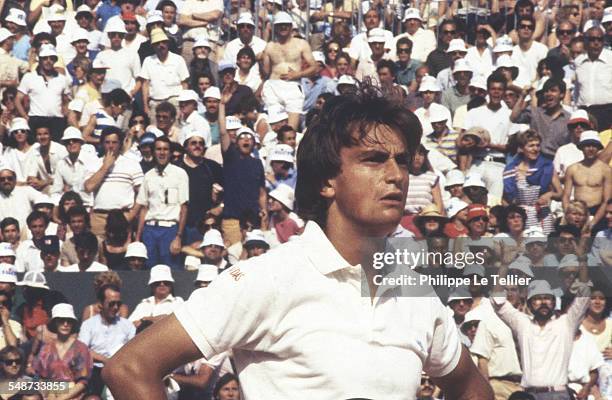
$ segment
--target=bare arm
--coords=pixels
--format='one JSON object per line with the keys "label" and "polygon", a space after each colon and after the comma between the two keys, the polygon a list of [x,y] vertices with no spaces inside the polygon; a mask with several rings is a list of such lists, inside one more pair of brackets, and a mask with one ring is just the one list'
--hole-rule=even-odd
{"label": "bare arm", "polygon": [[268,79],[270,75],[271,71],[271,60],[268,51],[268,49],[269,43],[264,50],[263,54],[262,55],[262,61],[261,70],[262,80]]}
{"label": "bare arm", "polygon": [[527,93],[524,89],[521,93],[519,98],[515,104],[512,110],[510,117],[511,122],[516,122],[518,118],[527,105],[525,101],[525,98]]}
{"label": "bare arm", "polygon": [[199,369],[197,374],[193,375],[172,374],[172,378],[178,382],[182,386],[184,385],[198,388],[203,389],[207,386],[210,379],[214,371],[210,366],[206,365],[202,365]]}
{"label": "bare arm", "polygon": [[488,383],[478,370],[476,366],[470,357],[467,349],[463,347],[459,363],[453,371],[445,376],[438,378],[434,378],[434,382],[444,391],[446,398],[457,400],[494,400],[494,395],[492,389]]}
{"label": "bare arm", "polygon": [[17,112],[22,118],[28,119],[28,117],[24,104],[23,105],[25,95],[22,92],[18,91],[15,100],[15,104]]}
{"label": "bare arm", "polygon": [[111,390],[115,399],[120,400],[142,399],[157,400],[166,400],[166,392],[161,379],[175,368],[186,363],[202,357],[200,352],[174,315],[170,315],[156,323],[138,335],[124,346],[120,351],[113,356],[102,371],[102,377]]}
{"label": "bare arm", "polygon": [[150,86],[149,80],[139,79],[142,83],[142,88],[143,106],[144,110],[143,111],[148,114],[149,114],[150,110],[149,109],[149,99],[150,93],[149,88],[150,90],[149,84]]}
{"label": "bare arm", "polygon": [[484,358],[485,357],[478,356],[478,368],[481,374],[487,379],[489,378],[488,363],[489,363],[488,359]]}
{"label": "bare arm", "polygon": [[594,226],[605,216],[608,199],[609,199],[612,191],[611,184],[612,186],[612,170],[606,165],[604,165],[604,169],[605,169],[603,186],[603,198],[601,203],[591,222],[591,226]]}
{"label": "bare arm", "polygon": [[609,164],[612,159],[612,140],[608,142],[608,143],[604,150],[600,152],[598,156],[599,160],[600,160],[606,164]]}
{"label": "bare arm", "polygon": [[567,209],[570,199],[571,194],[573,189],[573,174],[575,169],[571,165],[567,170],[565,175],[564,182],[564,188],[562,198],[562,206],[564,210]]}
{"label": "bare arm", "polygon": [[135,239],[135,241],[141,241],[145,220],[146,214],[148,211],[148,207],[135,203],[138,205],[139,209],[139,217]]}
{"label": "bare arm", "polygon": [[195,13],[192,15],[193,19],[200,21],[204,21],[209,22],[207,23],[215,22],[220,18],[223,16],[223,12],[219,10],[215,10],[213,11],[202,13]]}
{"label": "bare arm", "polygon": [[224,90],[219,106],[218,118],[222,155],[227,151],[231,143],[231,140],[227,132],[225,119],[226,117],[226,112],[225,108],[226,104],[231,98],[231,94],[228,90]]}
{"label": "bare arm", "polygon": [[445,213],[440,186],[439,181],[438,181],[434,187],[432,189],[432,196],[434,204],[436,205],[439,211],[442,215],[446,215]]}
{"label": "bare arm", "polygon": [[[188,208],[187,207],[187,203],[181,204],[179,219],[178,228],[177,233],[175,239],[171,243],[170,247],[172,255],[178,255],[181,251],[182,237],[186,222],[187,212]],[[140,226],[140,220],[139,223]]]}
{"label": "bare arm", "polygon": [[83,138],[86,143],[93,144],[97,144],[101,141],[100,140],[99,138],[93,136],[93,132],[94,132],[97,121],[96,116],[92,114],[87,124],[83,129],[82,131],[83,135]]}
{"label": "bare arm", "polygon": [[107,153],[104,158],[102,165],[99,170],[84,182],[84,188],[87,193],[95,192],[102,184],[104,179],[114,164],[116,160],[116,156],[111,153]]}

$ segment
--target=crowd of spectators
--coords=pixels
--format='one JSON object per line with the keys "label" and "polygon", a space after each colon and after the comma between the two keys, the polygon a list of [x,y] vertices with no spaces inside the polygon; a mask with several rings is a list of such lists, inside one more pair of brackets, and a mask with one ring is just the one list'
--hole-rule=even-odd
{"label": "crowd of spectators", "polygon": [[[300,141],[331,100],[371,86],[414,112],[424,129],[421,144],[408,164],[410,182],[403,219],[393,236],[418,241],[435,252],[483,251],[488,266],[534,279],[540,270],[555,271],[560,287],[539,280],[526,289],[507,284],[505,298],[491,296],[477,282],[487,275],[483,266],[469,265],[463,272],[474,284],[448,293],[447,305],[477,366],[493,385],[497,399],[565,399],[569,392],[578,399],[612,399],[612,302],[606,287],[585,288],[586,267],[612,268],[612,7],[604,0],[550,2],[525,0],[431,1],[368,0],[364,1],[246,0],[0,0],[0,376],[8,380],[52,379],[71,382],[68,390],[45,399],[111,399],[100,375],[106,361],[130,339],[184,302],[174,294],[174,272],[197,271],[194,288],[204,288],[233,264],[264,253],[302,233],[305,222],[294,197],[299,173],[295,160]],[[230,353],[198,360],[165,377],[170,399],[240,399],[240,388]],[[45,273],[92,273],[96,300],[78,316],[64,294],[48,285]],[[117,271],[140,271],[148,276],[150,295],[132,309],[122,302],[123,283]],[[433,399],[443,396],[429,377],[423,374],[417,399]],[[0,398],[39,399],[42,394],[10,393]],[[447,268],[442,261],[417,266]]]}

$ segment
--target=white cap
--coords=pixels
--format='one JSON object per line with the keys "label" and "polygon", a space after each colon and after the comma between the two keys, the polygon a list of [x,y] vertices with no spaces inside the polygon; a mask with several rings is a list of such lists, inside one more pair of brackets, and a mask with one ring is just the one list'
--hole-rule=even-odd
{"label": "white cap", "polygon": [[200,99],[199,98],[196,92],[190,89],[184,89],[182,90],[181,90],[178,96],[178,101],[181,102],[193,101],[196,102]]}
{"label": "white cap", "polygon": [[32,34],[36,35],[40,33],[47,33],[51,34],[52,31],[50,25],[46,22],[48,21],[44,21],[37,23],[32,30]]}
{"label": "white cap", "polygon": [[255,134],[255,132],[250,128],[246,126],[241,126],[236,133],[236,137],[238,138],[243,135],[247,134],[252,137],[255,142],[255,143],[259,144],[260,142],[259,136]]}
{"label": "white cap", "polygon": [[[181,132],[180,139],[179,143],[186,144],[184,143],[192,138],[197,137],[202,139],[205,141],[205,137],[204,133],[197,130],[192,129],[192,127],[188,126],[186,126]],[[208,145],[205,142],[204,146]]]}
{"label": "white cap", "polygon": [[497,39],[493,50],[494,53],[507,52],[511,52],[513,49],[513,45],[512,41],[510,37],[506,35],[503,35]]}
{"label": "white cap", "polygon": [[445,52],[450,53],[456,51],[467,52],[467,47],[463,39],[457,38],[459,39],[452,39],[449,44],[448,48]]}
{"label": "white cap", "polygon": [[447,302],[448,303],[455,300],[469,299],[473,298],[469,291],[467,287],[463,286],[459,286],[452,289],[449,295]]}
{"label": "white cap", "polygon": [[240,119],[234,116],[227,116],[226,119],[226,130],[236,130],[242,127],[242,123],[241,123]]}
{"label": "white cap", "polygon": [[324,53],[320,51],[313,51],[312,53],[313,57],[316,62],[320,62],[324,64],[326,63],[326,61]]}
{"label": "white cap", "polygon": [[589,29],[593,28],[597,28],[600,29],[605,35],[605,31],[600,21],[593,19],[591,19],[586,21],[583,27],[583,33],[586,33]]}
{"label": "white cap", "polygon": [[251,231],[246,233],[246,236],[245,241],[243,247],[248,245],[250,243],[261,242],[259,243],[266,245],[269,249],[269,244],[265,237],[263,233],[260,229],[254,229]]}
{"label": "white cap", "polygon": [[219,88],[214,86],[210,86],[204,93],[203,96],[204,100],[206,98],[213,98],[219,100],[221,99],[221,94]]}
{"label": "white cap", "polygon": [[270,124],[274,124],[288,119],[288,115],[285,111],[285,110],[281,108],[282,109],[272,109],[268,111],[268,123]]}
{"label": "white cap", "polygon": [[146,23],[147,25],[158,22],[163,22],[163,18],[162,13],[160,10],[153,10],[147,14]]}
{"label": "white cap", "polygon": [[380,28],[372,28],[368,33],[368,43],[385,43],[386,41],[385,33],[384,29]]}
{"label": "white cap", "polygon": [[80,13],[88,13],[92,15],[93,17],[93,13],[90,7],[86,4],[83,4],[76,9],[76,13],[77,15]]}
{"label": "white cap", "polygon": [[198,268],[198,272],[195,281],[206,282],[210,282],[216,279],[219,274],[217,265],[207,264],[201,264]]}
{"label": "white cap", "polygon": [[163,264],[159,264],[152,267],[150,271],[150,278],[147,285],[151,285],[152,283],[164,281],[169,282],[174,282],[171,271],[170,267]]}
{"label": "white cap", "polygon": [[451,119],[450,112],[444,107],[436,107],[430,109],[431,113],[430,114],[430,122],[433,123],[445,121],[447,121]]}
{"label": "white cap", "polygon": [[598,143],[602,148],[603,146],[601,140],[597,131],[592,130],[588,130],[581,133],[579,144],[581,144],[589,142],[594,142]]}
{"label": "white cap", "polygon": [[240,14],[238,19],[236,23],[236,25],[246,24],[250,25],[255,26],[255,25],[252,14],[251,16],[251,13],[243,13],[241,14]]}
{"label": "white cap", "polygon": [[468,72],[473,73],[473,71],[466,59],[461,58],[461,59],[456,60],[452,71],[453,73],[460,72]]}
{"label": "white cap", "polygon": [[49,43],[45,44],[42,44],[39,51],[38,57],[56,57],[57,59],[58,55],[55,46]]}
{"label": "white cap", "polygon": [[77,321],[77,319],[72,305],[67,303],[57,303],[52,309],[51,316],[51,320],[57,318],[72,319]]}
{"label": "white cap", "polygon": [[342,84],[354,86],[357,86],[357,82],[352,76],[348,75],[341,75],[338,80],[337,85],[342,85]]}
{"label": "white cap", "polygon": [[563,257],[559,263],[558,268],[560,270],[566,268],[579,268],[579,261],[576,255],[574,254],[568,254]]}
{"label": "white cap", "polygon": [[468,176],[467,176],[463,185],[464,188],[469,187],[479,187],[486,188],[486,186],[483,180],[481,175],[477,173],[472,173]]}
{"label": "white cap", "polygon": [[13,265],[6,263],[0,263],[0,282],[3,283],[17,283],[17,274]]}
{"label": "white cap", "polygon": [[405,10],[402,22],[404,22],[410,19],[417,19],[423,23],[423,19],[421,18],[419,10],[416,8],[409,8]]}
{"label": "white cap", "polygon": [[513,261],[508,265],[508,270],[517,270],[522,272],[529,277],[534,278],[535,276],[531,268],[532,262],[528,257],[524,256],[519,256]]}
{"label": "white cap", "polygon": [[512,59],[509,55],[504,54],[498,58],[495,65],[495,69],[502,68],[502,67],[507,68],[518,68],[515,64]]}
{"label": "white cap", "polygon": [[221,234],[218,230],[214,229],[210,229],[205,233],[201,244],[200,243],[200,248],[208,246],[213,245],[219,246],[225,248],[225,245]]}
{"label": "white cap", "polygon": [[485,269],[483,265],[477,264],[470,264],[463,269],[463,271],[462,275],[465,276],[477,275],[481,277],[485,277]]}
{"label": "white cap", "polygon": [[126,34],[127,32],[124,21],[119,18],[113,18],[109,20],[104,29],[105,33],[121,33]]}
{"label": "white cap", "polygon": [[[47,22],[67,21],[66,20],[66,16],[65,16],[63,7],[59,6],[59,7],[54,9],[46,18]],[[49,8],[51,9],[53,6]]]}
{"label": "white cap", "polygon": [[11,22],[23,27],[27,26],[26,18],[26,14],[23,10],[15,8],[11,8],[6,18],[5,19],[6,22]]}
{"label": "white cap", "polygon": [[591,123],[588,117],[588,114],[586,110],[581,109],[577,109],[571,113],[568,123],[569,124],[580,122],[583,122],[588,124],[591,125]]}
{"label": "white cap", "polygon": [[78,128],[71,126],[69,126],[64,130],[63,135],[61,139],[61,141],[72,140],[70,139],[75,139],[79,140],[83,142],[84,140],[81,132]]}
{"label": "white cap", "polygon": [[604,24],[609,23],[607,22],[612,22],[612,7],[608,7],[604,10],[604,14],[601,23]]}
{"label": "white cap", "polygon": [[283,6],[283,0],[270,0],[268,1],[274,4],[276,4],[280,6]]}
{"label": "white cap", "polygon": [[282,161],[292,163],[294,163],[294,151],[292,147],[286,144],[277,144],[270,152],[267,159],[271,162],[274,161]]}
{"label": "white cap", "polygon": [[287,12],[281,11],[274,15],[273,18],[273,23],[274,25],[279,24],[293,24],[293,21],[291,17]]}
{"label": "white cap", "polygon": [[548,295],[555,296],[548,281],[542,280],[533,280],[528,287],[528,293],[527,298],[528,300],[533,297],[537,295]]}
{"label": "white cap", "polygon": [[141,242],[131,242],[127,247],[125,258],[132,257],[136,257],[141,258],[148,259],[147,250],[145,245]]}
{"label": "white cap", "polygon": [[457,169],[453,169],[449,171],[448,171],[446,175],[445,189],[446,188],[455,185],[463,185],[465,181],[465,177],[463,172],[461,170]]}
{"label": "white cap", "polygon": [[89,42],[88,33],[85,29],[79,27],[79,28],[74,29],[73,33],[71,37],[71,43],[84,40],[88,42]]}
{"label": "white cap", "polygon": [[101,57],[96,57],[92,63],[91,69],[102,69],[106,70],[110,69],[110,68],[105,60]]}
{"label": "white cap", "polygon": [[481,307],[479,307],[469,311],[466,313],[463,321],[460,326],[460,329],[463,329],[465,324],[475,321],[480,321],[486,318],[486,314],[485,313]]}
{"label": "white cap", "polygon": [[487,90],[487,82],[485,77],[481,75],[474,75],[471,79],[469,85],[470,86],[477,88],[484,89],[482,90]]}
{"label": "white cap", "polygon": [[10,243],[6,242],[1,242],[0,245],[0,257],[16,257],[16,254],[12,247]]}
{"label": "white cap", "polygon": [[525,245],[532,243],[547,243],[547,238],[543,231],[540,227],[533,226],[526,229],[523,234]]}
{"label": "white cap", "polygon": [[458,198],[454,197],[452,197],[449,202],[449,206],[446,209],[446,211],[448,218],[452,218],[456,216],[460,211],[468,207],[469,205],[468,203]]}
{"label": "white cap", "polygon": [[3,42],[9,38],[14,36],[9,30],[3,27],[4,28],[0,28],[0,43]]}
{"label": "white cap", "polygon": [[0,160],[0,171],[9,171],[16,175],[16,172],[14,168],[10,163],[6,163],[6,161],[4,160]]}
{"label": "white cap", "polygon": [[269,194],[269,197],[273,198],[278,201],[286,207],[291,210],[293,210],[295,198],[295,194],[293,189],[289,186],[285,184],[279,184],[276,189],[272,190]]}
{"label": "white cap", "polygon": [[212,47],[207,37],[203,36],[199,36],[195,41],[192,47],[193,48],[201,47],[205,47],[212,48]]}
{"label": "white cap", "polygon": [[233,70],[237,69],[236,63],[226,60],[222,60],[218,65],[218,69],[219,73],[220,73],[226,70]]}
{"label": "white cap", "polygon": [[21,286],[26,286],[36,288],[40,288],[49,290],[46,279],[44,275],[41,271],[29,271],[24,274],[23,279],[15,284]]}
{"label": "white cap", "polygon": [[434,77],[427,75],[425,75],[422,79],[419,88],[419,92],[431,91],[432,92],[439,92],[442,90],[441,89],[437,81]]}
{"label": "white cap", "polygon": [[12,121],[11,122],[10,129],[10,133],[11,133],[18,130],[25,130],[30,131],[30,127],[29,126],[28,121],[23,118],[19,117],[15,118],[14,117]]}

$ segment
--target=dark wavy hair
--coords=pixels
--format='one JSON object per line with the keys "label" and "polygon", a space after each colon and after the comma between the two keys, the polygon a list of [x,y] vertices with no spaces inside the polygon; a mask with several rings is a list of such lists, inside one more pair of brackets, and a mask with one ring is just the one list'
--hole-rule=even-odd
{"label": "dark wavy hair", "polygon": [[236,381],[239,385],[239,381],[237,376],[231,373],[227,373],[220,378],[219,378],[214,388],[213,394],[213,398],[216,400],[222,387],[232,381]]}
{"label": "dark wavy hair", "polygon": [[340,155],[341,149],[356,146],[364,140],[369,132],[378,125],[385,125],[402,136],[411,158],[418,147],[422,136],[422,127],[417,117],[403,104],[384,97],[377,88],[366,83],[353,93],[332,98],[327,101],[319,117],[315,118],[301,142],[297,154],[297,168],[300,172],[297,179],[296,198],[298,214],[304,219],[314,221],[324,228],[326,224],[329,202],[321,196],[320,192],[326,181],[335,177],[340,173],[342,165]]}

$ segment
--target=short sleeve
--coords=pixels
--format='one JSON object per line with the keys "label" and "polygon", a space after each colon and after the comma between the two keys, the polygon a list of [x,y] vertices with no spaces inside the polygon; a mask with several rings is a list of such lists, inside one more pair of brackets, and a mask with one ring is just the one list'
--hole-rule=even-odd
{"label": "short sleeve", "polygon": [[182,57],[179,57],[178,69],[178,73],[181,81],[185,81],[185,80],[189,79],[190,76],[188,68],[186,63]]}
{"label": "short sleeve", "polygon": [[85,164],[86,171],[85,174],[84,180],[88,179],[96,173],[102,166],[102,160],[98,158],[90,164],[90,163]]}
{"label": "short sleeve", "polygon": [[[179,203],[182,204],[187,203],[189,200],[189,179],[187,174],[184,170],[180,169],[180,175],[181,177],[179,183]],[[182,303],[182,298],[181,301]]]}
{"label": "short sleeve", "polygon": [[266,257],[260,257],[259,259],[238,264],[226,270],[207,288],[194,291],[190,298],[175,311],[175,316],[207,360],[215,355],[233,349],[257,349],[257,345],[276,324],[277,316],[274,311],[276,289],[269,271],[262,271]]}
{"label": "short sleeve", "polygon": [[91,343],[91,334],[90,323],[84,322],[81,326],[78,337],[78,340],[85,344],[88,347]]}
{"label": "short sleeve", "polygon": [[441,377],[446,375],[453,371],[457,365],[461,356],[462,346],[458,331],[453,318],[451,312],[447,309],[439,302],[432,311],[437,315],[434,322],[434,328],[430,351],[424,366],[424,370],[432,377]]}
{"label": "short sleeve", "polygon": [[141,167],[139,163],[131,160],[133,168],[132,177],[132,182],[134,187],[141,186],[144,180],[144,175]]}
{"label": "short sleeve", "polygon": [[28,94],[30,89],[29,85],[31,77],[31,73],[26,73],[23,77],[17,89],[20,92],[27,95]]}
{"label": "short sleeve", "polygon": [[486,359],[490,359],[491,354],[491,350],[493,349],[495,342],[490,329],[488,327],[487,320],[482,320],[479,325],[473,342],[470,348],[471,353],[482,357]]}
{"label": "short sleeve", "polygon": [[140,189],[137,194],[136,203],[143,206],[148,206],[148,181],[145,179],[142,184]]}
{"label": "short sleeve", "polygon": [[151,80],[149,72],[150,59],[148,56],[144,61],[142,65],[142,67],[139,74],[138,73],[138,77],[147,80]]}

